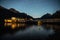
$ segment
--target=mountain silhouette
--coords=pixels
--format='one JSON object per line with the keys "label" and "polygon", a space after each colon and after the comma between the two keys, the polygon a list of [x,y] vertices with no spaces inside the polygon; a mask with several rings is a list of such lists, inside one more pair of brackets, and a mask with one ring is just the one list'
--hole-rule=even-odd
{"label": "mountain silhouette", "polygon": [[51,18],[52,15],[48,13],[44,15],[40,18],[43,19],[47,19]]}
{"label": "mountain silhouette", "polygon": [[11,8],[9,10],[15,13],[21,13],[15,9]]}
{"label": "mountain silhouette", "polygon": [[60,18],[60,10],[59,10],[55,12],[52,16],[54,18]]}
{"label": "mountain silhouette", "polygon": [[[25,14],[27,13],[22,13],[18,11],[13,8],[7,9],[1,6],[0,7],[0,30],[4,32],[1,32],[1,34],[6,32],[13,32],[14,30],[14,32],[20,29],[20,28],[17,28],[12,31],[11,27],[4,27],[4,19],[8,19],[12,17],[22,18],[26,18],[28,20],[33,19],[33,17],[29,15]],[[23,29],[25,29],[25,27],[21,28]],[[7,30],[8,30],[9,31],[7,31]]]}
{"label": "mountain silhouette", "polygon": [[42,16],[41,19],[45,19],[56,18],[60,18],[60,10],[59,10],[54,13],[52,14],[54,15],[52,15],[48,13]]}
{"label": "mountain silhouette", "polygon": [[32,17],[31,16],[26,14],[27,13],[22,13],[12,8],[8,9],[4,8],[5,7],[0,6],[0,15],[1,13],[0,17],[4,19],[6,18],[17,17],[21,18],[25,18],[29,19],[30,18],[34,18]]}

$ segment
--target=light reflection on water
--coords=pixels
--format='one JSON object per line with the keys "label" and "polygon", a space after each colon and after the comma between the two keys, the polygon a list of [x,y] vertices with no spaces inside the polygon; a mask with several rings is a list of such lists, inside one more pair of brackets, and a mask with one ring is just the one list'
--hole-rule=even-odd
{"label": "light reflection on water", "polygon": [[[9,40],[9,39],[13,39],[14,38],[14,39],[19,39],[19,38],[27,38],[28,37],[28,38],[33,38],[33,37],[36,38],[37,37],[37,38],[42,38],[42,39],[45,39],[48,38],[50,35],[54,35],[56,33],[55,30],[57,30],[60,29],[60,25],[44,24],[44,25],[28,25],[24,23],[6,23],[4,24],[4,28],[3,29],[4,29],[4,31],[3,32],[5,32],[5,29],[4,29],[6,27],[6,29],[7,31],[11,30],[16,32],[10,33],[10,32],[6,33],[1,36],[0,36],[2,39],[8,39]],[[25,27],[25,29],[24,30],[21,30],[21,26],[23,28]],[[14,28],[13,29],[11,29],[13,27],[12,25],[14,25]],[[15,31],[16,30],[16,27],[19,30]],[[9,28],[7,29],[7,28]],[[11,28],[10,28],[11,27]],[[10,29],[9,29],[10,28]],[[9,30],[8,30],[9,29]]]}
{"label": "light reflection on water", "polygon": [[19,31],[15,33],[15,35],[19,35],[23,34],[23,35],[28,34],[35,35],[33,34],[37,35],[35,34],[39,35],[37,34],[42,35],[46,35],[44,36],[50,35],[54,33],[54,30],[52,29],[47,30],[45,29],[41,26],[38,26],[34,25],[30,27],[25,29],[24,31]]}
{"label": "light reflection on water", "polygon": [[24,23],[4,23],[5,28],[6,27],[10,26],[12,28],[10,29],[15,29],[17,26],[18,28],[23,26],[23,27],[27,25]]}
{"label": "light reflection on water", "polygon": [[[55,33],[52,27],[47,30],[48,29],[44,28],[45,27],[41,25],[41,26],[36,25],[33,25],[29,26],[25,26],[26,28],[23,30],[19,30],[17,31],[13,34],[8,33],[3,35],[2,37],[5,38],[16,38],[19,37],[17,38],[23,37],[27,37],[25,36],[32,37],[37,36],[41,37],[45,37],[43,38],[50,36],[48,35],[53,35]],[[7,27],[9,25],[4,25]],[[24,26],[22,24],[21,26],[18,27]],[[24,25],[25,25],[25,24],[24,23]],[[46,26],[47,28],[47,25]],[[17,26],[16,25],[16,27],[17,27]]]}

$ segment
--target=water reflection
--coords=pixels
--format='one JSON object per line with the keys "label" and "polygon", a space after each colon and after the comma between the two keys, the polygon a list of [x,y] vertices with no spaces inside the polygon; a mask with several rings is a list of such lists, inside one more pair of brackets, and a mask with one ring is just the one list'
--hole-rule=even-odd
{"label": "water reflection", "polygon": [[[23,31],[21,30],[20,29],[13,33],[14,34],[7,33],[2,36],[3,40],[4,38],[7,39],[11,38],[14,39],[18,39],[25,38],[23,39],[32,38],[38,38],[36,39],[41,38],[43,40],[47,38],[51,35],[54,35],[56,33],[55,30],[60,29],[60,25],[55,25],[49,24],[39,25],[41,26],[37,25],[33,25],[27,26],[27,24],[23,23],[6,23],[5,22],[4,27],[8,27],[8,26],[12,28],[13,29],[17,27],[19,28],[24,27],[26,27]],[[47,29],[48,29],[48,30],[47,31]]]}
{"label": "water reflection", "polygon": [[60,30],[60,25],[56,24],[44,24],[44,28],[48,29],[52,28],[54,30]]}
{"label": "water reflection", "polygon": [[17,27],[22,27],[23,25],[23,27],[27,25],[24,23],[5,23],[4,26],[6,27],[10,26],[13,30],[14,29]]}

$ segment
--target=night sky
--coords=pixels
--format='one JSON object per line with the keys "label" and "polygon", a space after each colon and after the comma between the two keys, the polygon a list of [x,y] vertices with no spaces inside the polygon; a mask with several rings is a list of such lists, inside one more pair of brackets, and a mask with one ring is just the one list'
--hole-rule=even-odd
{"label": "night sky", "polygon": [[51,14],[58,10],[60,10],[60,0],[0,0],[0,5],[4,7],[10,9],[8,8],[13,8],[21,12],[24,12],[28,14],[29,15],[30,15],[35,18],[40,17],[47,13],[51,13]]}

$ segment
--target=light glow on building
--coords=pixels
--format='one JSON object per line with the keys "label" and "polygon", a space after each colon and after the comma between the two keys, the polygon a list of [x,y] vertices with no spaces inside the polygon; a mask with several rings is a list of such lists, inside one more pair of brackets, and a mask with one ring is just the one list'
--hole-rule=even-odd
{"label": "light glow on building", "polygon": [[12,17],[9,19],[5,19],[4,22],[12,22],[10,23],[19,22],[26,22],[26,18],[20,18]]}

